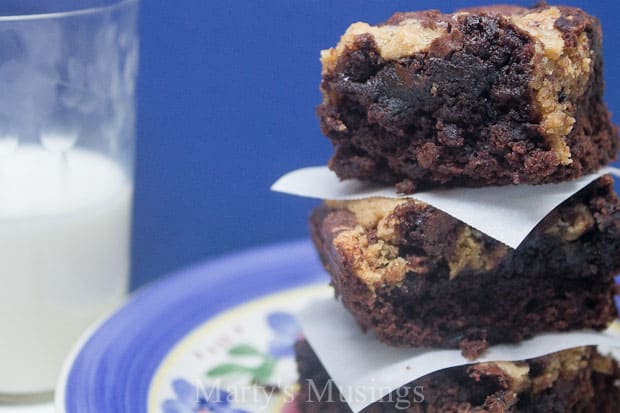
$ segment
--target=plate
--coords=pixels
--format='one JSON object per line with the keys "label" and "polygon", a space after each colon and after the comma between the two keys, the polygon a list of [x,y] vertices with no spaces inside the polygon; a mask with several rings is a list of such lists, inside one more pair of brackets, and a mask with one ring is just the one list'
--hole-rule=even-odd
{"label": "plate", "polygon": [[296,372],[292,345],[301,332],[293,314],[315,298],[334,294],[328,286],[328,279],[309,241],[298,241],[246,251],[189,268],[135,293],[128,303],[87,332],[68,359],[56,392],[56,408],[58,413],[181,413],[204,412],[231,413],[256,412],[295,412],[292,394],[295,390]]}

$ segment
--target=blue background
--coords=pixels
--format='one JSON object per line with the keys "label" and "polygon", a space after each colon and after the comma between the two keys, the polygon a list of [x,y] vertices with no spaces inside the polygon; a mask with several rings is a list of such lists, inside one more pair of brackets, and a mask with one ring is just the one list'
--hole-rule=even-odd
{"label": "blue background", "polygon": [[[287,0],[155,1],[143,0],[141,11],[141,60],[138,96],[138,137],[133,262],[133,286],[137,287],[163,274],[207,257],[242,248],[307,236],[306,218],[316,202],[272,193],[268,189],[271,183],[284,172],[303,166],[325,164],[331,153],[331,145],[320,133],[314,110],[321,99],[318,89],[320,78],[319,51],[334,45],[349,24],[355,21],[381,22],[396,11],[436,8],[446,11],[493,2],[465,1],[378,1],[347,0],[295,1]],[[563,4],[581,7],[602,19],[605,37],[607,100],[612,111],[620,112],[620,68],[620,26],[617,22],[620,5],[613,1],[567,1]],[[532,5],[532,1],[504,1],[513,4]]]}

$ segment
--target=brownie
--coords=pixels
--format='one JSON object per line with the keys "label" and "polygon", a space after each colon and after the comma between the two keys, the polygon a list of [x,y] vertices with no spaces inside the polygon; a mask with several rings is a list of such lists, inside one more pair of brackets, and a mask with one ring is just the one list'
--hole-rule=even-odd
{"label": "brownie", "polygon": [[615,288],[614,275],[620,272],[620,203],[613,189],[613,179],[606,174],[561,204],[539,223],[517,249],[513,249],[429,205],[413,199],[372,198],[353,201],[326,201],[313,211],[310,221],[311,233],[322,261],[330,275],[336,294],[363,329],[374,331],[380,340],[395,346],[461,348],[465,357],[474,358],[492,344],[518,342],[539,333],[589,328],[603,330],[618,316],[614,300]]}
{"label": "brownie", "polygon": [[[433,412],[450,413],[465,412],[513,413],[522,412],[533,413],[568,412],[615,413],[620,411],[620,368],[616,360],[600,353],[593,347],[580,347],[521,362],[489,362],[451,368],[436,372],[414,381],[400,388],[364,409],[364,413],[408,412],[413,413]],[[296,343],[296,356],[299,373],[299,391],[297,395],[297,403],[301,413],[351,413],[350,409],[341,397],[341,393],[324,368],[307,342],[302,340]]]}
{"label": "brownie", "polygon": [[359,22],[350,26],[336,47],[322,52],[322,102],[317,110],[322,130],[336,148],[329,165],[341,179],[352,178],[386,184],[395,184],[402,193],[440,186],[479,186],[529,183],[536,184],[565,181],[595,170],[615,159],[618,148],[618,134],[603,101],[603,64],[601,27],[597,19],[576,8],[540,5],[533,8],[502,6],[468,9],[449,14],[431,11],[396,14],[384,23],[374,26]]}

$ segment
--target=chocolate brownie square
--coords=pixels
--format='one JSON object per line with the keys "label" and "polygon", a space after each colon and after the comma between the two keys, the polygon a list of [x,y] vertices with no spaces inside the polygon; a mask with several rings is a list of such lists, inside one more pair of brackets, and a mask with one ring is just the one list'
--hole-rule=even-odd
{"label": "chocolate brownie square", "polygon": [[[614,358],[600,353],[593,347],[580,347],[521,362],[488,362],[456,367],[436,372],[414,381],[398,389],[364,409],[363,413],[407,412],[412,413],[455,413],[459,412],[498,413],[538,413],[563,412],[617,413],[620,409],[620,367]],[[332,380],[307,342],[303,340],[296,344],[296,356],[299,374],[299,391],[297,395],[297,404],[301,413],[351,413],[349,407],[341,397],[343,393],[354,394],[355,389],[340,389]]]}
{"label": "chocolate brownie square", "polygon": [[564,202],[540,222],[517,249],[513,249],[429,205],[413,199],[394,199],[374,198],[351,201],[327,201],[312,212],[310,227],[314,242],[338,296],[364,330],[371,330],[384,342],[396,346],[460,348],[467,357],[474,358],[491,344],[518,342],[539,333],[590,328],[604,330],[618,315],[614,300],[615,288],[614,276],[620,271],[620,203],[613,189],[613,179],[606,174]]}
{"label": "chocolate brownie square", "polygon": [[601,27],[597,19],[576,8],[540,5],[531,9],[507,6],[466,9],[449,15],[434,11],[398,13],[376,27],[360,22],[350,26],[336,47],[322,52],[322,102],[318,108],[322,131],[333,143],[335,152],[328,165],[343,179],[351,178],[396,185],[401,192],[409,192],[439,186],[478,186],[528,183],[535,184],[565,181],[593,171],[615,159],[618,148],[618,135],[603,100],[603,63]]}

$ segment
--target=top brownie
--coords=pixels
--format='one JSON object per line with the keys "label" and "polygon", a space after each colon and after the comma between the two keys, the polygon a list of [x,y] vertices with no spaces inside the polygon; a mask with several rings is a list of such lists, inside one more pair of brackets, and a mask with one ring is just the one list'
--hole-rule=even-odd
{"label": "top brownie", "polygon": [[322,52],[322,102],[318,109],[322,130],[336,147],[329,165],[342,179],[354,178],[381,183],[396,184],[401,193],[439,186],[475,186],[529,183],[538,184],[569,180],[597,169],[615,159],[619,138],[602,98],[603,88],[602,34],[598,20],[579,9],[541,5],[530,9],[511,6],[501,6],[467,9],[451,14],[429,11],[396,14],[384,23],[376,26],[358,22],[350,26],[336,47]]}

